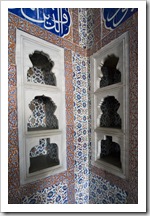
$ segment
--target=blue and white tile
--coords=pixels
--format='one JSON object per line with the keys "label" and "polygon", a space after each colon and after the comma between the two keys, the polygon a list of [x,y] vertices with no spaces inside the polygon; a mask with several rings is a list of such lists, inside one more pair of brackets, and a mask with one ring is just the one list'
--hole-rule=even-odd
{"label": "blue and white tile", "polygon": [[84,204],[88,203],[89,199],[89,188],[88,186],[89,182],[89,178],[88,171],[89,173],[88,162],[88,136],[86,135],[88,132],[88,97],[86,93],[88,88],[87,75],[87,58],[75,53],[73,53],[73,61],[74,77],[73,81],[74,87],[74,118],[75,122],[74,127],[75,133],[74,137],[75,145],[75,149],[74,153],[75,159],[75,165],[74,169],[75,173],[75,192],[76,190],[75,196],[76,204]]}
{"label": "blue and white tile", "polygon": [[91,48],[93,46],[94,40],[94,30],[93,32],[94,26],[93,12],[92,8],[90,9],[83,8],[81,9],[80,9],[78,14],[79,16],[79,43],[82,48]]}
{"label": "blue and white tile", "polygon": [[126,204],[127,202],[127,195],[128,195],[126,191],[124,190],[123,190],[115,185],[113,185],[108,181],[96,175],[91,173],[90,178],[90,203],[93,204]]}
{"label": "blue and white tile", "polygon": [[29,196],[25,196],[22,200],[22,203],[25,204],[66,204],[68,203],[67,194],[67,183],[65,182],[61,182],[61,183],[53,185],[53,186],[46,188],[40,191],[38,191],[34,194],[28,197]]}

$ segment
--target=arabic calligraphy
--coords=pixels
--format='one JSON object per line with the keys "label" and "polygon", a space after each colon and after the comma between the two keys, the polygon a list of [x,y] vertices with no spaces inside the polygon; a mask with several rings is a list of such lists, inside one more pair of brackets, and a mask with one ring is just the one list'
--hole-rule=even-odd
{"label": "arabic calligraphy", "polygon": [[52,32],[61,37],[68,34],[70,29],[71,21],[71,20],[68,8],[10,8],[9,11],[16,14],[17,15],[47,30]]}
{"label": "arabic calligraphy", "polygon": [[105,27],[108,28],[113,29],[120,25],[122,23],[135,13],[138,9],[136,8],[104,8],[103,11],[103,16]]}

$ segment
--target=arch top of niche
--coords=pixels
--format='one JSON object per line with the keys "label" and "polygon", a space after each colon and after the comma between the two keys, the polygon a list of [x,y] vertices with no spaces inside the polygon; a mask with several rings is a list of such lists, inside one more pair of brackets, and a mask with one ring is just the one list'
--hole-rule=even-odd
{"label": "arch top of niche", "polygon": [[28,129],[28,131],[44,130],[51,129],[59,129],[59,125],[58,120],[55,114],[54,113],[57,107],[55,103],[53,102],[51,98],[43,95],[39,96],[35,96],[35,98],[30,102],[29,107],[32,112],[32,115],[29,117],[27,125]]}
{"label": "arch top of niche", "polygon": [[54,73],[52,71],[54,64],[54,62],[52,61],[47,53],[45,53],[42,51],[35,50],[34,53],[30,54],[29,53],[29,58],[32,63],[32,67],[29,68],[27,72],[27,81],[30,82],[43,84],[48,85],[56,86],[56,77]]}

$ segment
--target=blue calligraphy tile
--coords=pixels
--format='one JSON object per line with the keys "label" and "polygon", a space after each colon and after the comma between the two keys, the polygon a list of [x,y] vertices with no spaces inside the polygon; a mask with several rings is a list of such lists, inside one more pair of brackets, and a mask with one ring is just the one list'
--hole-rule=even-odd
{"label": "blue calligraphy tile", "polygon": [[139,10],[136,8],[104,8],[103,11],[103,17],[106,28],[114,29],[125,21],[136,12]]}
{"label": "blue calligraphy tile", "polygon": [[22,18],[49,31],[57,35],[58,36],[63,37],[63,36],[68,34],[70,30],[71,23],[71,19],[70,14],[68,8],[9,8],[9,12],[13,13]]}

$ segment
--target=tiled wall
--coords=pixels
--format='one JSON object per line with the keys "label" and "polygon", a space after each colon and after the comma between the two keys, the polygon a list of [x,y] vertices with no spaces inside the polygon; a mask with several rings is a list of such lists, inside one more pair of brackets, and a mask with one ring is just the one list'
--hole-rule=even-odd
{"label": "tiled wall", "polygon": [[25,204],[68,204],[67,189],[68,185],[66,181],[63,182],[59,183],[58,183],[51,186],[38,191],[30,196],[26,196],[22,198],[22,203]]}
{"label": "tiled wall", "polygon": [[[69,35],[62,39],[51,33],[20,18],[13,14],[9,13],[8,18],[8,44],[8,84],[9,88],[8,97],[8,120],[9,118],[8,127],[8,137],[9,147],[8,151],[9,153],[8,157],[9,185],[9,195],[9,203],[33,203],[31,202],[40,203],[75,203],[75,193],[74,170],[74,126],[73,103],[73,86],[72,82],[73,78],[72,61],[72,52],[75,52],[76,49],[80,51],[80,47],[73,41],[73,25]],[[64,48],[65,60],[65,76],[66,98],[66,114],[67,147],[67,171],[62,173],[45,178],[35,182],[23,185],[20,185],[19,168],[19,159],[18,155],[19,151],[18,147],[17,108],[17,87],[16,76],[17,72],[16,65],[15,53],[16,41],[16,30],[17,28],[28,33],[47,41],[56,45]],[[77,12],[74,10],[70,12],[72,16],[79,16],[73,12]]]}
{"label": "tiled wall", "polygon": [[[110,182],[108,184],[116,185],[118,191],[123,190],[123,194],[127,194],[122,196],[122,203],[138,203],[138,13],[136,13],[127,20],[122,24],[113,30],[106,29],[102,17],[102,13],[101,9],[95,9],[94,16],[94,44],[88,51],[88,56],[95,52],[99,49],[103,47],[110,42],[118,37],[122,34],[127,31],[129,32],[129,48],[130,52],[129,57],[130,61],[129,70],[129,113],[130,113],[129,120],[130,118],[129,127],[129,178],[126,180],[124,180],[107,172],[90,165],[90,203],[99,203],[103,202],[102,198],[98,198],[99,196],[98,192],[96,188],[101,188],[101,182],[105,182],[107,185],[106,181]],[[110,201],[106,195],[105,203],[110,203]],[[93,178],[96,183],[95,190],[94,187],[95,183],[92,182]],[[106,194],[112,189],[107,188]],[[91,146],[92,149],[92,143]]]}
{"label": "tiled wall", "polygon": [[89,160],[88,153],[89,147],[88,126],[88,94],[88,73],[87,66],[88,62],[86,57],[82,57],[81,55],[77,53],[73,53],[73,75],[74,97],[74,144],[75,168],[74,166],[75,172],[75,197],[76,203],[83,203],[85,204],[89,202]]}
{"label": "tiled wall", "polygon": [[91,173],[90,178],[90,203],[93,204],[126,204],[127,202],[127,195],[128,195],[126,191],[120,188],[116,185],[113,184],[101,177],[95,174]]}
{"label": "tiled wall", "polygon": [[[26,21],[10,13],[9,14],[9,28],[8,43],[9,41],[8,76],[9,89],[8,96],[8,102],[9,120],[8,125],[9,157],[9,203],[74,203],[111,203],[115,202],[120,203],[137,203],[137,188],[138,182],[137,157],[137,148],[138,144],[137,137],[137,81],[138,77],[137,70],[137,34],[138,30],[137,19],[137,12],[121,25],[112,31],[105,28],[102,18],[101,9],[76,9],[70,9],[72,20],[72,24],[69,35],[61,38]],[[16,28],[43,39],[49,42],[64,48],[65,56],[65,83],[66,93],[67,149],[67,171],[53,176],[48,177],[32,183],[21,186],[19,182],[18,136],[17,123],[17,99],[16,95],[17,91],[16,80],[15,50],[16,40]],[[130,43],[130,137],[129,160],[129,179],[125,180],[92,166],[90,163],[92,145],[90,140],[90,99],[89,95],[90,91],[90,76],[89,78],[90,66],[89,57],[112,40],[116,38],[126,31],[129,31]]]}

